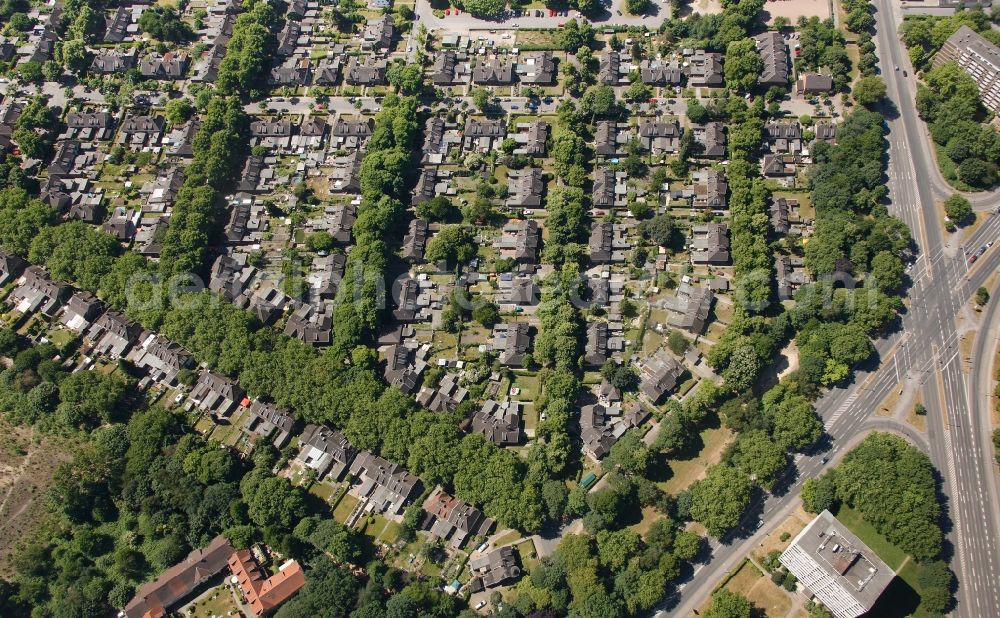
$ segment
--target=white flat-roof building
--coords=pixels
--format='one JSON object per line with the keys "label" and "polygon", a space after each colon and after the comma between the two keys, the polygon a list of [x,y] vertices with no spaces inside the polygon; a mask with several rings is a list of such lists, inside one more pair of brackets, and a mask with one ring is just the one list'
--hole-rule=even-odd
{"label": "white flat-roof building", "polygon": [[780,562],[825,606],[838,618],[855,618],[868,612],[894,577],[894,572],[868,547],[842,524],[828,511],[823,511],[794,538],[792,542],[779,558]]}

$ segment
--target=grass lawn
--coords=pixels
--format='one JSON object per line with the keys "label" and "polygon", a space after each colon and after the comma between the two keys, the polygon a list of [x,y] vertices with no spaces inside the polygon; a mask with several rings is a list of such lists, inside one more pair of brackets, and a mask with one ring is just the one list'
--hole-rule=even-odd
{"label": "grass lawn", "polygon": [[539,389],[539,382],[537,377],[519,374],[516,374],[512,387],[520,389],[519,395],[512,396],[513,399],[523,401],[533,401],[537,396]]}
{"label": "grass lawn", "polygon": [[56,329],[48,333],[47,337],[60,351],[64,351],[66,348],[76,337],[75,333],[67,329]]}
{"label": "grass lawn", "polygon": [[500,547],[507,545],[522,537],[517,531],[512,530],[499,537],[491,543],[493,548]]}
{"label": "grass lawn", "polygon": [[732,433],[729,429],[722,427],[705,429],[699,435],[704,446],[695,457],[690,459],[669,461],[670,476],[668,480],[657,484],[666,492],[676,495],[704,476],[705,470],[708,466],[718,462],[725,448],[732,438]]}
{"label": "grass lawn", "polygon": [[323,483],[314,483],[309,490],[310,493],[317,496],[326,502],[328,502],[334,493],[334,488],[327,484]]}
{"label": "grass lawn", "polygon": [[181,611],[180,615],[189,616],[193,618],[213,618],[224,616],[237,615],[239,609],[234,600],[231,592],[224,584],[209,590]]}
{"label": "grass lawn", "polygon": [[899,569],[906,557],[904,552],[892,544],[876,531],[872,525],[864,521],[861,513],[842,503],[836,514],[837,519],[842,523],[875,552],[894,571]]}
{"label": "grass lawn", "polygon": [[351,495],[345,493],[336,506],[333,511],[333,518],[339,522],[344,523],[350,514],[359,503],[358,499]]}
{"label": "grass lawn", "polygon": [[525,569],[530,572],[536,567],[539,562],[534,544],[531,539],[526,539],[526,540],[516,545],[515,548],[520,557],[520,562]]}

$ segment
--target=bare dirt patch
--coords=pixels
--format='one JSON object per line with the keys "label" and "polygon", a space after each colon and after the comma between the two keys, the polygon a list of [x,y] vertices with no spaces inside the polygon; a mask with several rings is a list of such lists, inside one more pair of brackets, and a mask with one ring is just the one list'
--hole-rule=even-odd
{"label": "bare dirt patch", "polygon": [[785,17],[791,25],[797,23],[799,17],[807,17],[818,16],[822,21],[830,17],[830,2],[826,0],[770,0],[764,3],[764,11],[767,15],[767,23],[772,24],[775,17]]}
{"label": "bare dirt patch", "polygon": [[11,562],[14,550],[21,541],[29,536],[32,531],[44,521],[46,513],[44,493],[55,471],[60,463],[70,460],[78,444],[74,439],[42,434],[29,427],[14,426],[0,419],[0,576],[9,576],[13,574]]}

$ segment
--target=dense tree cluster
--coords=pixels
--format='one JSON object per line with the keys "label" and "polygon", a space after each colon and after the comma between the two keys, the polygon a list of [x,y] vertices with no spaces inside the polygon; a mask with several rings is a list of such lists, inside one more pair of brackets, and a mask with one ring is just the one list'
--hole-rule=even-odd
{"label": "dense tree cluster", "polygon": [[187,41],[192,37],[193,33],[190,27],[181,19],[177,10],[172,7],[161,5],[155,5],[142,12],[139,21],[139,25],[142,30],[161,41],[176,43]]}
{"label": "dense tree cluster", "polygon": [[919,560],[931,560],[941,552],[942,536],[939,520],[941,514],[933,468],[927,456],[900,437],[889,434],[876,433],[869,436],[846,456],[834,473],[838,499],[862,512],[869,523],[889,540]]}
{"label": "dense tree cluster", "polygon": [[237,17],[232,36],[227,44],[226,53],[219,66],[216,82],[216,86],[224,93],[249,93],[263,87],[266,72],[271,62],[275,45],[275,39],[273,32],[279,20],[271,3],[259,1],[243,4],[244,11]]}
{"label": "dense tree cluster", "polygon": [[769,193],[757,170],[756,156],[763,133],[763,98],[758,98],[753,108],[747,108],[741,99],[732,99],[727,110],[734,125],[728,136],[730,164],[728,169],[731,246],[731,251],[738,292],[744,306],[756,310],[761,310],[766,307],[771,296],[771,272],[773,264],[772,252],[766,241],[769,230],[767,216]]}
{"label": "dense tree cluster", "polygon": [[642,614],[659,602],[672,581],[679,576],[682,563],[691,560],[701,551],[701,539],[695,535],[679,530],[677,523],[666,516],[654,522],[643,537],[628,528],[601,531],[594,535],[565,535],[552,556],[544,558],[538,566],[517,585],[513,608],[520,615],[570,615],[591,618],[615,618]]}
{"label": "dense tree cluster", "polygon": [[243,160],[236,153],[245,152],[245,145],[248,138],[248,119],[237,97],[216,97],[211,100],[203,116],[201,125],[192,142],[193,160],[185,170],[184,183],[178,193],[171,217],[170,225],[162,243],[159,273],[163,278],[189,273],[205,273],[207,264],[206,253],[210,240],[225,221],[226,211],[223,197],[239,174]]}
{"label": "dense tree cluster", "polygon": [[[864,294],[855,289],[851,312],[878,312],[885,305],[895,308],[898,304],[898,298],[885,298],[885,292],[893,292],[895,281],[876,281],[875,266],[884,274],[893,257],[901,262],[911,243],[910,231],[903,222],[889,215],[881,200],[885,197],[886,189],[882,179],[883,154],[885,146],[883,117],[878,113],[866,110],[856,110],[838,129],[838,145],[816,144],[813,150],[815,164],[810,175],[812,200],[817,213],[816,230],[805,250],[806,265],[819,276],[837,273],[852,275],[866,273]],[[852,316],[852,320],[860,324],[870,333],[877,332],[894,316],[891,309],[886,314],[877,316]],[[798,292],[804,297],[818,292],[807,287]],[[831,313],[831,306],[827,303],[822,310]],[[808,314],[800,311],[800,320]],[[874,258],[882,254],[877,264]]]}
{"label": "dense tree cluster", "polygon": [[54,143],[60,132],[60,123],[58,119],[58,109],[49,105],[47,98],[42,95],[38,95],[29,100],[16,120],[11,138],[17,145],[24,157],[45,160],[51,154]]}
{"label": "dense tree cluster", "polygon": [[1000,160],[1000,139],[991,126],[983,123],[988,117],[987,110],[983,107],[975,80],[971,77],[954,62],[947,62],[925,73],[926,85],[921,84],[918,88],[916,102],[918,113],[928,124],[933,139],[938,146],[939,157],[944,156],[956,171],[950,172],[947,167],[945,172],[952,180],[956,178],[969,186],[980,188],[992,186],[998,179],[997,164]]}
{"label": "dense tree cluster", "polygon": [[890,542],[919,560],[918,578],[921,588],[921,604],[926,610],[936,613],[944,611],[951,601],[954,576],[945,563],[937,559],[942,549],[941,510],[935,473],[928,457],[901,437],[885,433],[873,433],[846,455],[841,465],[821,476],[807,480],[802,489],[803,506],[808,511],[837,510],[839,504],[846,504],[860,512],[866,521]]}
{"label": "dense tree cluster", "polygon": [[851,61],[845,46],[845,39],[843,33],[837,29],[832,18],[821,20],[817,17],[800,17],[798,22],[800,50],[796,59],[797,69],[814,71],[824,67],[830,70],[833,80],[834,89],[839,91],[845,89],[851,81]]}

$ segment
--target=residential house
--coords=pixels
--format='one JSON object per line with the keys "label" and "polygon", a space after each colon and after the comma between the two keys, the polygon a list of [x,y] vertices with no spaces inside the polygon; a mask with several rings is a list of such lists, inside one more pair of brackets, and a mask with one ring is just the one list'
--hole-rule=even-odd
{"label": "residential house", "polygon": [[376,58],[372,56],[367,56],[361,60],[356,56],[352,56],[349,61],[346,78],[346,82],[351,85],[370,86],[387,84],[386,79],[387,61],[383,58]]}
{"label": "residential house", "polygon": [[611,120],[598,121],[595,134],[594,149],[596,154],[605,157],[617,157],[623,155],[626,151],[626,146],[629,140],[629,125],[626,123],[621,123]]}
{"label": "residential house", "polygon": [[78,158],[81,154],[81,147],[79,142],[72,140],[65,140],[58,143],[55,154],[48,168],[49,183],[51,184],[60,179],[68,177],[75,177],[80,175],[76,170]]}
{"label": "residential house", "polygon": [[488,152],[499,149],[506,135],[506,124],[501,120],[481,120],[471,117],[466,120],[463,141],[463,149],[467,151]]}
{"label": "residential house", "polygon": [[832,122],[817,122],[814,127],[814,131],[815,139],[832,143],[836,141],[837,129],[837,125]]}
{"label": "residential house", "polygon": [[526,220],[512,220],[504,225],[501,236],[495,243],[495,248],[499,250],[501,257],[513,259],[518,262],[531,264],[537,262],[541,236],[538,224],[535,220],[528,219]]}
{"label": "residential house", "polygon": [[118,6],[112,18],[106,20],[106,28],[104,38],[104,42],[110,44],[114,44],[123,42],[127,34],[127,29],[131,22],[131,12],[127,6]]}
{"label": "residential house", "polygon": [[475,84],[482,85],[500,86],[513,84],[515,74],[513,61],[509,59],[501,59],[495,56],[480,62],[474,66],[472,74],[472,79]]}
{"label": "residential house", "polygon": [[107,221],[101,226],[104,231],[121,242],[125,243],[129,243],[135,238],[142,215],[142,211],[122,206],[117,206],[112,212]]}
{"label": "residential house", "polygon": [[771,152],[776,154],[780,153],[797,154],[801,152],[802,148],[802,135],[801,126],[796,122],[770,122],[765,125],[765,132],[767,141]]}
{"label": "residential house", "polygon": [[784,87],[788,85],[789,77],[789,63],[787,47],[782,34],[777,31],[767,31],[754,37],[756,47],[762,61],[762,68],[758,78],[758,84],[765,86],[777,86]]}
{"label": "residential house", "polygon": [[418,389],[419,374],[411,363],[412,350],[406,346],[397,344],[388,347],[385,353],[386,357],[386,363],[383,373],[383,378],[389,385],[397,387],[400,391],[406,394],[413,394]]}
{"label": "residential house", "polygon": [[598,77],[598,81],[602,84],[614,86],[620,85],[625,81],[622,69],[626,65],[622,61],[620,53],[610,48],[601,56]]}
{"label": "residential house", "polygon": [[147,55],[140,63],[139,68],[140,74],[146,78],[161,80],[178,80],[184,77],[188,61],[188,54],[170,51],[162,55],[156,54]]}
{"label": "residential house", "polygon": [[722,87],[724,82],[723,73],[723,59],[722,54],[697,50],[688,59],[688,86],[695,87]]}
{"label": "residential house", "polygon": [[128,71],[136,66],[137,58],[136,52],[133,47],[128,50],[110,49],[103,49],[94,54],[90,68],[91,73],[107,75],[111,75]]}
{"label": "residential house", "polygon": [[351,150],[363,148],[371,136],[374,129],[374,119],[370,118],[347,119],[339,117],[333,127],[331,135],[331,148],[343,150]]}
{"label": "residential house", "polygon": [[0,249],[0,288],[15,280],[20,278],[28,264],[24,259],[17,255]]}
{"label": "residential house", "polygon": [[362,499],[369,502],[374,512],[392,515],[399,515],[414,496],[419,494],[418,490],[420,483],[419,478],[411,474],[397,464],[388,461],[368,451],[360,451],[350,465],[350,473],[360,481],[357,492]]}
{"label": "residential house", "polygon": [[683,73],[681,67],[675,62],[665,62],[659,59],[643,60],[640,66],[640,74],[641,80],[644,84],[658,86],[675,86],[681,84]]}
{"label": "residential house", "polygon": [[506,546],[470,560],[469,567],[474,576],[471,586],[473,591],[499,586],[514,581],[520,577],[521,572],[513,546]]}
{"label": "residential house", "polygon": [[546,146],[549,130],[549,126],[547,122],[540,120],[527,123],[518,123],[517,130],[513,138],[517,144],[513,154],[526,155],[536,157],[541,157],[546,155]]}
{"label": "residential house", "polygon": [[286,321],[283,333],[317,347],[328,346],[331,341],[332,318],[327,312],[319,310],[311,305],[302,305],[291,314]]}
{"label": "residential house", "polygon": [[519,79],[522,84],[534,85],[550,85],[555,82],[556,70],[556,65],[551,51],[544,51],[525,56],[524,61],[516,64],[516,70]]}
{"label": "residential house", "polygon": [[412,263],[423,261],[424,253],[429,235],[428,226],[426,222],[418,218],[414,218],[409,222],[407,234],[404,237],[402,246],[401,257],[405,260]]}
{"label": "residential house", "polygon": [[397,321],[406,322],[418,321],[420,316],[420,308],[417,302],[417,299],[420,293],[419,288],[419,284],[414,278],[406,277],[397,283],[393,283],[394,299],[397,307],[393,312],[393,316]]}
{"label": "residential house", "polygon": [[727,210],[727,201],[728,185],[724,173],[715,169],[707,168],[697,172],[694,176],[695,183],[693,190],[694,194],[692,203],[693,207],[708,210],[715,212]]}
{"label": "residential house", "polygon": [[651,357],[644,360],[640,365],[639,371],[640,379],[639,390],[655,404],[666,394],[675,388],[678,378],[683,374],[684,370],[680,363],[667,351],[660,349]]}
{"label": "residential house", "polygon": [[276,448],[281,449],[289,443],[295,424],[294,417],[287,412],[278,408],[272,403],[265,403],[258,400],[254,400],[248,410],[248,415],[242,428],[243,432],[254,440],[260,439],[269,440]]}
{"label": "residential house", "polygon": [[600,321],[588,324],[586,335],[586,339],[584,355],[584,361],[588,366],[595,367],[600,367],[609,359],[608,344],[608,326],[606,322]]}
{"label": "residential house", "polygon": [[729,251],[730,245],[727,223],[709,223],[707,224],[699,224],[692,226],[692,239],[689,247],[692,264],[708,264],[715,265],[728,264],[730,257]]}
{"label": "residential house", "polygon": [[617,198],[616,189],[617,182],[615,171],[610,168],[602,167],[595,168],[595,179],[593,185],[592,205],[596,208],[611,208],[620,204]]}
{"label": "residential house", "polygon": [[155,333],[146,333],[141,338],[138,346],[134,348],[129,357],[138,369],[147,373],[150,380],[172,386],[180,371],[194,367],[195,361],[193,355],[182,348],[177,344]]}
{"label": "residential house", "polygon": [[104,305],[90,292],[80,290],[71,295],[64,308],[59,322],[79,334],[83,333],[104,311]]}
{"label": "residential house", "polygon": [[831,75],[805,72],[807,73],[800,73],[796,82],[795,89],[796,94],[804,95],[827,94],[833,90],[833,83]]}
{"label": "residential house", "polygon": [[502,306],[507,305],[515,307],[520,307],[529,306],[537,304],[539,297],[539,288],[530,277],[523,277],[513,278],[509,273],[505,273],[500,276],[500,291],[498,299]]}
{"label": "residential house", "polygon": [[259,145],[269,149],[284,150],[290,150],[291,146],[293,126],[289,120],[258,120],[250,123],[250,132],[253,145]]}
{"label": "residential house", "polygon": [[520,403],[508,400],[499,403],[489,398],[478,411],[472,416],[471,423],[472,431],[483,434],[490,441],[499,446],[513,446],[519,444],[522,440]]}
{"label": "residential house", "polygon": [[541,206],[545,185],[541,168],[527,168],[517,172],[511,172],[508,181],[508,194],[506,205],[511,208],[535,208]]}
{"label": "residential house", "polygon": [[8,297],[8,301],[14,306],[15,310],[23,314],[31,314],[39,312],[48,317],[55,317],[72,292],[72,288],[66,284],[50,279],[47,272],[40,266],[27,266],[24,270],[17,284]]}
{"label": "residential house", "polygon": [[462,65],[458,60],[458,56],[456,52],[452,50],[445,50],[437,53],[431,71],[431,81],[436,86],[447,86],[463,82],[467,74],[461,73]]}
{"label": "residential house", "polygon": [[141,328],[121,314],[112,310],[108,310],[94,320],[86,334],[86,338],[91,342],[93,351],[96,355],[115,360],[126,357],[140,336]]}
{"label": "residential house", "polygon": [[677,122],[673,121],[666,122],[642,121],[639,126],[639,137],[640,143],[644,149],[651,152],[655,155],[666,153],[676,153],[679,147],[681,134],[681,129]]}
{"label": "residential house", "polygon": [[701,334],[704,330],[711,308],[714,297],[710,288],[693,286],[688,282],[683,282],[678,288],[675,296],[665,299],[663,303],[664,308],[668,311],[667,325],[685,330],[695,335]]}
{"label": "residential house", "polygon": [[325,138],[328,131],[328,124],[326,118],[319,116],[311,116],[302,119],[298,132],[300,138],[299,142],[302,146],[316,149],[322,147]]}
{"label": "residential house", "polygon": [[784,255],[777,255],[775,258],[775,274],[777,293],[779,300],[791,300],[793,297],[793,292],[802,285],[809,283],[811,279],[808,273],[802,266],[801,258],[796,258],[799,262],[797,268],[793,263],[791,257]]}
{"label": "residential house", "polygon": [[134,147],[149,146],[157,145],[162,137],[166,121],[160,116],[141,116],[129,114],[122,125],[120,141]]}
{"label": "residential house", "polygon": [[501,336],[498,342],[502,341],[502,345],[496,345],[501,351],[498,359],[501,364],[512,367],[521,367],[524,361],[524,357],[528,354],[531,344],[530,328],[528,324],[523,322],[505,324],[499,327]]}
{"label": "residential house", "polygon": [[[600,403],[586,405],[581,407],[579,419],[582,448],[583,452],[594,460],[599,461],[608,455],[611,449],[621,435],[620,433],[616,434],[615,429],[609,422],[612,410]],[[620,413],[620,409],[616,407],[615,412]]]}
{"label": "residential house", "polygon": [[422,162],[426,163],[437,164],[443,162],[444,157],[447,153],[447,147],[448,143],[445,139],[446,123],[444,119],[436,116],[433,116],[425,122],[424,133],[424,141],[422,149],[423,155]]}
{"label": "residential house", "polygon": [[362,48],[366,50],[388,50],[391,46],[395,31],[395,25],[391,14],[386,14],[376,21],[369,21],[366,25],[362,34]]}
{"label": "residential house", "polygon": [[114,133],[114,118],[109,112],[71,112],[66,115],[66,130],[63,136],[71,140],[90,141],[101,141],[110,140]]}
{"label": "residential house", "polygon": [[282,57],[290,56],[294,54],[298,46],[298,41],[302,31],[299,22],[292,20],[286,20],[284,26],[278,35],[276,54]]}
{"label": "residential house", "polygon": [[305,466],[315,471],[318,480],[328,477],[335,481],[341,480],[359,451],[339,432],[334,431],[324,426],[311,424],[306,426],[304,431],[299,439],[300,451],[296,458]]}
{"label": "residential house", "polygon": [[762,163],[762,174],[767,177],[779,177],[783,176],[788,177],[795,176],[796,172],[794,155],[783,155],[769,154],[763,156]]}
{"label": "residential house", "polygon": [[460,549],[470,538],[484,536],[492,529],[494,522],[473,506],[446,493],[439,485],[428,497],[422,505],[430,523],[429,528],[431,536],[449,541],[449,545],[455,549]]}
{"label": "residential house", "polygon": [[363,160],[362,154],[360,150],[355,150],[345,156],[337,158],[333,160],[333,168],[330,175],[330,184],[329,188],[331,192],[340,193],[350,193],[352,194],[360,192],[360,173]]}
{"label": "residential house", "polygon": [[273,87],[284,87],[295,88],[308,85],[312,75],[310,58],[302,58],[284,65],[272,67],[268,75],[267,84]]}
{"label": "residential house", "polygon": [[193,158],[193,144],[194,138],[201,126],[201,122],[196,119],[192,119],[180,127],[175,129],[164,139],[164,143],[168,144],[167,151],[169,155],[182,158]]}
{"label": "residential house", "polygon": [[782,236],[786,235],[790,229],[789,215],[790,211],[790,207],[797,205],[797,201],[794,200],[790,201],[782,197],[772,197],[769,209],[771,227],[775,235]]}
{"label": "residential house", "polygon": [[690,129],[692,132],[694,141],[697,145],[696,152],[699,156],[715,158],[727,156],[725,126],[722,122],[709,122],[703,125],[692,124]]}
{"label": "residential house", "polygon": [[183,185],[184,177],[184,168],[179,166],[170,169],[155,179],[145,183],[140,187],[139,194],[145,200],[142,210],[147,213],[168,213],[172,207],[178,193]]}
{"label": "residential house", "polygon": [[341,59],[338,57],[333,59],[325,58],[320,60],[314,71],[313,82],[314,85],[328,87],[336,86],[340,82],[341,66]]}
{"label": "residential house", "polygon": [[207,369],[201,373],[190,394],[190,400],[201,412],[212,415],[218,418],[227,418],[239,407],[246,397],[246,393],[235,380]]}

